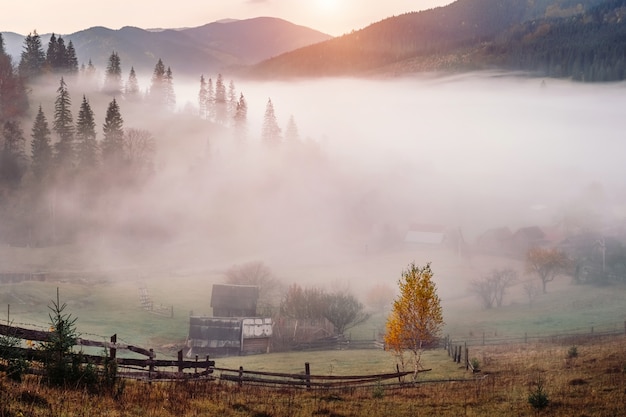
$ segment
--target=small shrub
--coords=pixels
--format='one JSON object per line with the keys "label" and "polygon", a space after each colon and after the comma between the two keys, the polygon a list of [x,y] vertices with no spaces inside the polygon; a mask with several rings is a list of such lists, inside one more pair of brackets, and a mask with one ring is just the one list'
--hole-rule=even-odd
{"label": "small shrub", "polygon": [[480,363],[478,359],[476,358],[472,358],[470,361],[471,365],[473,370],[478,371],[480,368]]}
{"label": "small shrub", "polygon": [[374,389],[373,388],[372,397],[375,399],[382,399],[384,396],[384,389],[381,382],[379,381]]}
{"label": "small shrub", "polygon": [[567,354],[567,358],[569,359],[573,359],[577,357],[578,357],[578,351],[576,346],[571,346],[568,350]]}
{"label": "small shrub", "polygon": [[531,391],[528,397],[528,403],[536,410],[541,410],[547,407],[549,403],[548,395],[543,386],[543,382],[540,378],[535,385],[535,389],[531,390]]}

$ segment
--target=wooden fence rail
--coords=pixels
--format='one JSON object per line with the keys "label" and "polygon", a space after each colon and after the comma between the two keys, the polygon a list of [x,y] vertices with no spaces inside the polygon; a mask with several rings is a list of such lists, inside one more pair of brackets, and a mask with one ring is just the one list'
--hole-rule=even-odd
{"label": "wooden fence rail", "polygon": [[[209,377],[213,372],[215,361],[209,359],[208,354],[205,360],[199,360],[198,356],[193,360],[184,360],[182,350],[178,351],[178,359],[157,359],[153,349],[146,349],[131,345],[117,343],[117,336],[113,335],[110,341],[96,341],[78,338],[75,346],[101,347],[106,350],[104,355],[95,355],[80,353],[81,362],[97,365],[102,365],[109,361],[114,361],[119,366],[128,370],[119,372],[120,376],[155,379],[162,378],[174,378]],[[45,342],[49,341],[51,332],[28,329],[0,324],[0,335],[9,336],[28,341]],[[41,349],[32,348],[14,347],[13,351],[28,360],[41,362],[46,359],[44,353]],[[125,358],[116,356],[119,350],[126,350],[148,357],[143,359],[137,358]],[[158,370],[157,368],[176,368],[177,371]],[[193,374],[184,372],[193,368]],[[148,368],[147,372],[142,368]]]}

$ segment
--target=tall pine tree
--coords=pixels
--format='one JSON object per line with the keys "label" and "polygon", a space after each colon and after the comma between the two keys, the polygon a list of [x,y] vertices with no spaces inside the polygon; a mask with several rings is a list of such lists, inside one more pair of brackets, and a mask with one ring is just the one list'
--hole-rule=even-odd
{"label": "tall pine tree", "polygon": [[41,180],[46,177],[49,173],[52,156],[51,140],[50,136],[51,132],[49,128],[47,120],[40,105],[33,124],[31,136],[32,137],[31,146],[31,167],[34,175],[37,180]]}
{"label": "tall pine tree", "polygon": [[198,100],[199,116],[202,120],[207,118],[207,92],[206,83],[205,79],[203,75],[201,75],[200,80],[200,87],[198,95]]}
{"label": "tall pine tree", "polygon": [[265,112],[262,128],[262,142],[269,146],[277,146],[281,141],[281,130],[277,122],[276,118],[273,104],[271,100],[272,99],[268,99]]}
{"label": "tall pine tree", "polygon": [[159,107],[163,107],[166,102],[166,85],[167,81],[166,76],[166,70],[164,65],[161,59],[159,59],[153,71],[149,93],[150,102],[155,105]]}
{"label": "tall pine tree", "polygon": [[226,88],[224,84],[222,75],[218,74],[215,86],[215,122],[223,125],[226,124],[228,111],[227,104]]}
{"label": "tall pine tree", "polygon": [[19,75],[26,79],[38,76],[42,73],[46,61],[46,57],[43,50],[40,36],[35,31],[26,36],[24,43],[24,48],[22,52],[20,62],[18,67]]}
{"label": "tall pine tree", "polygon": [[71,111],[71,99],[65,81],[61,78],[59,87],[57,90],[57,97],[55,101],[55,107],[53,127],[54,132],[58,135],[58,140],[54,146],[54,150],[55,160],[57,167],[64,171],[68,171],[73,168],[74,160],[74,128],[73,119]]}
{"label": "tall pine tree", "polygon": [[18,122],[14,121],[6,121],[3,127],[3,146],[0,155],[0,178],[2,182],[13,188],[18,187],[26,169],[26,159],[24,150],[25,146],[25,140],[23,132]]}
{"label": "tall pine tree", "polygon": [[104,92],[110,95],[116,96],[121,94],[122,89],[122,74],[121,61],[119,56],[117,52],[113,51],[109,58],[105,74]]}
{"label": "tall pine tree", "polygon": [[6,121],[22,117],[28,108],[28,100],[22,79],[16,74],[11,57],[6,53],[4,45],[4,40],[0,32],[0,126]]}
{"label": "tall pine tree", "polygon": [[168,67],[166,72],[165,79],[165,106],[168,110],[173,112],[176,107],[176,97],[174,88],[173,83],[173,74],[170,67]]}
{"label": "tall pine tree", "polygon": [[96,140],[95,119],[94,114],[88,101],[84,95],[77,118],[76,132],[77,146],[77,166],[80,171],[86,171],[93,170],[98,164],[98,144]]}
{"label": "tall pine tree", "polygon": [[139,99],[139,87],[138,82],[134,68],[135,67],[131,67],[131,68],[125,89],[125,99],[133,101]]}
{"label": "tall pine tree", "polygon": [[234,117],[234,121],[235,139],[240,143],[246,140],[247,132],[247,103],[244,96],[242,92],[236,105],[236,109]]}
{"label": "tall pine tree", "polygon": [[101,146],[102,148],[102,159],[104,167],[109,175],[116,175],[118,170],[122,168],[124,156],[124,138],[123,121],[117,101],[114,98],[107,109],[103,131],[104,135]]}

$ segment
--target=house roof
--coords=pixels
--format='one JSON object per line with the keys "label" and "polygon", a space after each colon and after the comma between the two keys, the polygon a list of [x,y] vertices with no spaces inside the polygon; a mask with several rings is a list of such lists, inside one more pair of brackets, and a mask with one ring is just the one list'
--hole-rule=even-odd
{"label": "house roof", "polygon": [[431,244],[439,244],[443,243],[445,236],[445,227],[439,225],[417,224],[412,224],[407,232],[406,232],[404,241],[408,243]]}
{"label": "house roof", "polygon": [[255,310],[256,308],[259,295],[259,286],[243,285],[214,284],[212,288],[211,301],[211,308],[227,308],[235,310]]}

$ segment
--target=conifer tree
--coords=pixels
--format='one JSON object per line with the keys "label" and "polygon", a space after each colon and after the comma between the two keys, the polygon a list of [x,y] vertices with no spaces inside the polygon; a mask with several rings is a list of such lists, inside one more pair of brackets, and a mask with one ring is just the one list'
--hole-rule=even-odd
{"label": "conifer tree", "polygon": [[51,141],[50,136],[51,132],[49,128],[47,120],[41,106],[40,105],[33,124],[31,136],[32,137],[31,146],[31,165],[35,178],[39,180],[43,179],[49,172],[52,155]]}
{"label": "conifer tree", "polygon": [[262,127],[262,142],[269,146],[275,146],[281,143],[281,130],[278,125],[272,101],[268,99],[265,112],[264,119]]}
{"label": "conifer tree", "polygon": [[65,69],[68,73],[73,74],[77,73],[79,68],[75,49],[71,40],[70,40],[67,47],[66,51],[65,62]]}
{"label": "conifer tree", "polygon": [[291,143],[298,142],[300,137],[299,136],[299,132],[293,115],[291,115],[287,124],[285,132],[285,137],[286,141]]}
{"label": "conifer tree", "polygon": [[234,81],[232,79],[229,83],[227,103],[228,113],[228,117],[231,122],[234,118],[237,107],[238,100],[237,99]]}
{"label": "conifer tree", "polygon": [[28,108],[28,100],[22,79],[16,74],[11,57],[5,52],[4,40],[0,32],[0,125],[8,120],[19,118],[25,113]]}
{"label": "conifer tree", "polygon": [[198,95],[199,116],[202,120],[207,118],[207,95],[206,82],[203,75],[201,75],[200,80],[200,89]]}
{"label": "conifer tree", "polygon": [[125,90],[125,98],[129,100],[135,100],[139,98],[139,87],[138,82],[134,68],[135,67],[131,67]]}
{"label": "conifer tree", "polygon": [[227,105],[226,88],[223,81],[222,75],[218,74],[215,86],[215,122],[223,125],[227,122],[227,118],[228,110]]}
{"label": "conifer tree", "polygon": [[[107,109],[103,131],[104,135],[101,146],[102,148],[102,157],[103,163],[107,169],[117,170],[121,168],[124,156],[124,140],[123,119],[121,115],[119,106],[114,98]],[[110,171],[111,174],[115,174],[115,171]]]}
{"label": "conifer tree", "polygon": [[76,131],[77,147],[77,165],[79,170],[89,170],[95,168],[98,163],[98,145],[96,139],[95,121],[94,114],[89,103],[84,94],[77,119]]}
{"label": "conifer tree", "polygon": [[52,33],[48,43],[46,54],[46,66],[49,71],[54,71],[56,68],[56,62],[58,55],[57,50],[58,52],[58,45],[56,35]]}
{"label": "conifer tree", "polygon": [[65,81],[61,78],[59,87],[57,90],[57,97],[55,101],[55,107],[53,127],[54,132],[58,135],[58,140],[54,146],[56,165],[63,170],[68,170],[72,168],[74,161],[74,128],[73,119],[71,111],[71,99]]}
{"label": "conifer tree", "polygon": [[163,106],[166,102],[166,70],[164,64],[160,58],[155,66],[151,80],[151,84],[149,92],[150,101],[154,104],[158,106]]}
{"label": "conifer tree", "polygon": [[237,141],[242,142],[246,139],[247,133],[247,103],[242,92],[237,103],[234,117],[234,121],[235,137]]}
{"label": "conifer tree", "polygon": [[120,94],[122,90],[122,76],[121,61],[119,56],[117,52],[113,51],[109,58],[106,70],[105,76],[104,89],[105,93],[116,96]]}
{"label": "conifer tree", "polygon": [[42,73],[46,58],[42,46],[40,37],[35,30],[33,33],[29,33],[25,39],[24,44],[24,49],[22,52],[20,62],[18,67],[19,75],[26,79],[38,76]]}
{"label": "conifer tree", "polygon": [[173,83],[173,74],[170,67],[168,67],[166,72],[165,79],[165,96],[164,98],[165,102],[165,106],[168,110],[173,112],[176,107],[176,97],[174,88]]}
{"label": "conifer tree", "polygon": [[207,120],[215,121],[215,92],[213,82],[210,77],[207,83],[207,103],[206,101]]}
{"label": "conifer tree", "polygon": [[54,63],[55,65],[54,70],[58,72],[64,72],[68,69],[67,60],[67,49],[65,45],[65,42],[60,35],[57,40],[57,46],[56,53],[54,59]]}
{"label": "conifer tree", "polygon": [[26,161],[24,149],[25,147],[25,140],[23,132],[18,122],[14,121],[8,121],[4,123],[2,135],[3,137],[3,146],[0,155],[0,178],[3,182],[12,187],[17,187],[20,183],[23,175],[26,169]]}

